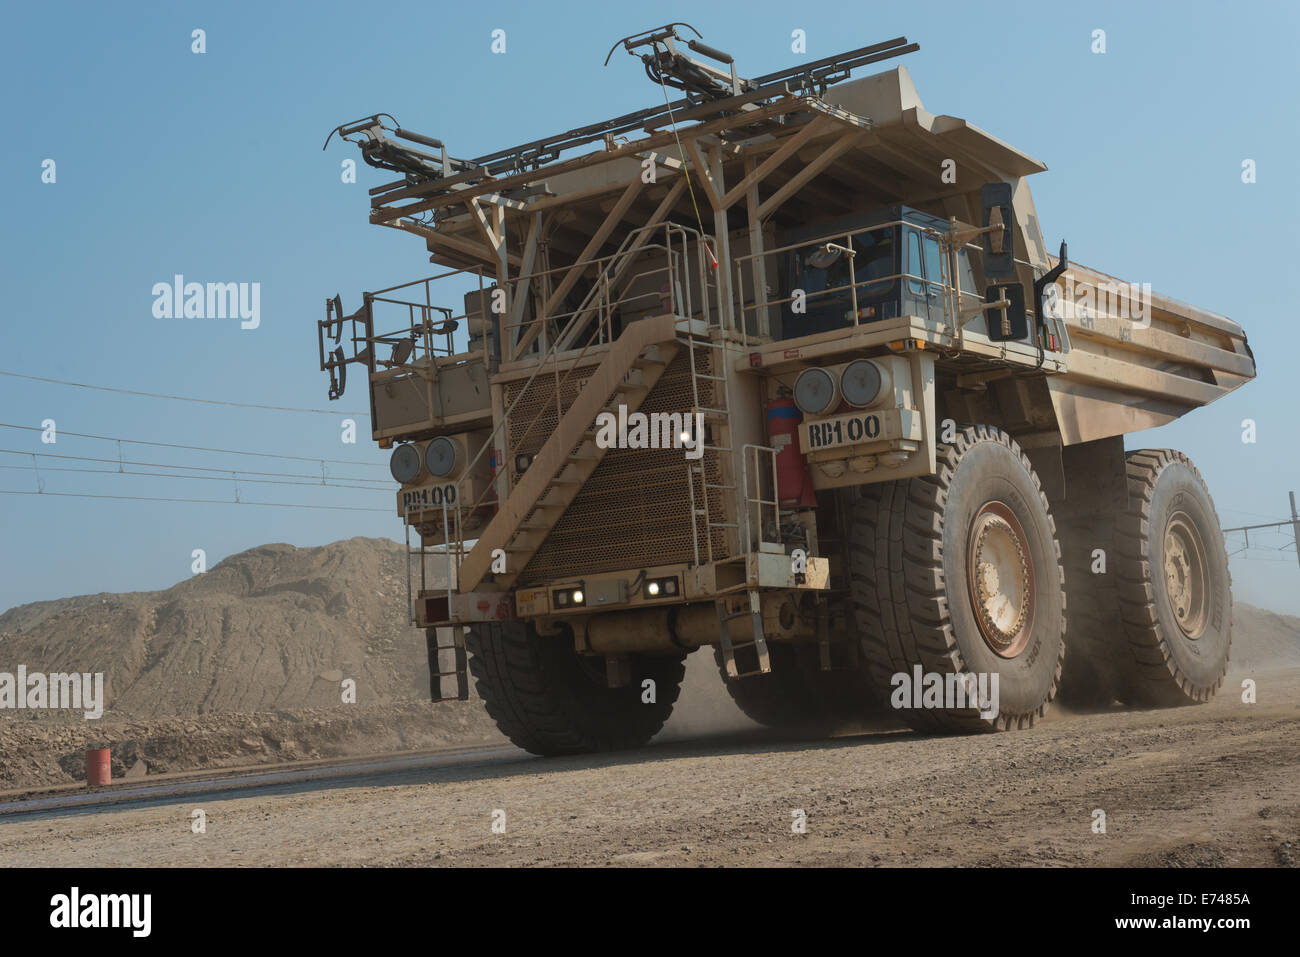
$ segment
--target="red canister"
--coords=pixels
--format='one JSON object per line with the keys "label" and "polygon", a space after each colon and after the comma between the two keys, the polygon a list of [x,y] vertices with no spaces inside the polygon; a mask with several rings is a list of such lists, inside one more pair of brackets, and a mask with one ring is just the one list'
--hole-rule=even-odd
{"label": "red canister", "polygon": [[770,445],[776,449],[776,467],[778,487],[778,498],[782,508],[805,508],[816,507],[816,498],[807,461],[800,448],[798,430],[802,417],[792,398],[788,396],[780,396],[770,402],[767,408],[767,422]]}
{"label": "red canister", "polygon": [[111,752],[109,748],[88,750],[86,754],[87,781],[90,786],[101,786],[109,784],[111,779]]}

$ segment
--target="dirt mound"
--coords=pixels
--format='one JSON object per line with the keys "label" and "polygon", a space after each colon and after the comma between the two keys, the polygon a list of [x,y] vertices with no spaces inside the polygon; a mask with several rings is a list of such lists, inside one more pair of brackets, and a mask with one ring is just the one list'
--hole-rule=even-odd
{"label": "dirt mound", "polygon": [[1234,673],[1295,667],[1300,666],[1300,618],[1278,614],[1243,603],[1233,603],[1233,630],[1229,670]]}
{"label": "dirt mound", "polygon": [[247,712],[329,707],[341,704],[341,681],[355,680],[357,704],[367,706],[428,699],[428,683],[423,634],[406,621],[406,569],[402,546],[386,540],[357,538],[317,548],[272,544],[246,551],[164,591],[87,596],[20,606],[0,616],[0,670],[12,671],[21,663],[30,671],[104,673],[108,717],[192,716],[217,711]]}

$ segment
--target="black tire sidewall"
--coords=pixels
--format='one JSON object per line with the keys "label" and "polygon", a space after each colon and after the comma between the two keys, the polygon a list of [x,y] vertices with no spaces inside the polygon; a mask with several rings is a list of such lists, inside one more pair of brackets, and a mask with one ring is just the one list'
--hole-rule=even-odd
{"label": "black tire sidewall", "polygon": [[[1197,690],[1216,688],[1226,670],[1231,636],[1231,588],[1226,551],[1212,500],[1196,472],[1176,459],[1161,469],[1154,486],[1148,516],[1148,532],[1144,557],[1149,564],[1158,628],[1179,670]],[[1205,553],[1211,603],[1205,628],[1197,639],[1189,639],[1180,628],[1164,578],[1165,530],[1171,516],[1178,512],[1186,513],[1195,525]]]}
{"label": "black tire sidewall", "polygon": [[[478,694],[504,734],[516,745],[537,755],[577,754],[639,747],[660,731],[673,709],[683,680],[686,653],[667,655],[631,655],[631,681],[622,687],[610,688],[599,678],[603,673],[603,660],[580,661],[569,632],[541,636],[528,622],[512,621],[480,625],[469,632],[467,643]],[[651,704],[642,702],[642,683],[647,677],[656,681],[656,700]]]}
{"label": "black tire sidewall", "polygon": [[[604,658],[592,656],[585,660],[574,650],[572,632],[567,626],[559,635],[540,635],[529,626],[529,637],[539,664],[539,673],[552,690],[553,699],[569,716],[575,727],[582,727],[590,734],[599,735],[619,727],[634,729],[634,736],[642,733],[641,728],[659,730],[675,702],[685,655],[659,656],[640,654],[629,655],[631,680],[621,687],[609,688],[604,675]],[[655,682],[655,704],[642,703],[642,684],[647,678]]]}
{"label": "black tire sidewall", "polygon": [[[967,672],[998,675],[999,712],[1021,715],[1035,712],[1053,696],[1061,647],[1064,601],[1057,544],[1049,514],[1035,480],[1017,452],[999,441],[980,441],[960,456],[950,487],[943,528],[943,567],[953,634]],[[982,637],[971,602],[967,577],[970,536],[976,514],[990,500],[1004,503],[1018,519],[1028,540],[1034,575],[1034,617],[1030,642],[1014,659],[997,655]]]}

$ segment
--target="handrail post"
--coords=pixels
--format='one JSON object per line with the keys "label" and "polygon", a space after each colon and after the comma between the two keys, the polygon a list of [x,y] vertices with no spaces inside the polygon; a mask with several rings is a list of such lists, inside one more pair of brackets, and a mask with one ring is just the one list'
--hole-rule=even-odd
{"label": "handrail post", "polygon": [[851,305],[853,316],[853,324],[856,328],[860,324],[856,282],[856,270],[855,265],[856,257],[853,253],[852,232],[844,236],[844,247],[851,252],[848,256],[849,262],[851,301]]}
{"label": "handrail post", "polygon": [[411,561],[410,530],[411,526],[409,520],[409,502],[403,507],[403,516],[405,531],[405,569],[406,587],[408,602],[408,623],[413,623],[415,620],[411,587],[411,571],[410,567]]}
{"label": "handrail post", "polygon": [[[453,563],[450,530],[448,526],[448,515],[446,497],[445,495],[442,505],[444,550],[447,557],[447,575],[446,582],[448,606],[447,611],[448,617],[452,616],[453,611],[452,606],[453,587],[452,582],[452,569]],[[422,570],[421,572],[423,581],[423,567],[424,563],[422,554],[421,561]]]}

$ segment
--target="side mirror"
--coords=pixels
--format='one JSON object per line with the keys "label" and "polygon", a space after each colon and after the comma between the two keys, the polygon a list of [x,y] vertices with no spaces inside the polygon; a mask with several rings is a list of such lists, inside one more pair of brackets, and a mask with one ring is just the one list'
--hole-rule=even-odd
{"label": "side mirror", "polygon": [[990,285],[986,290],[984,301],[987,305],[1004,299],[1008,302],[1007,306],[986,309],[985,314],[987,319],[988,337],[992,342],[1020,341],[1029,335],[1029,327],[1025,303],[1025,294],[1023,285],[1017,282],[1010,283]]}
{"label": "side mirror", "polygon": [[981,187],[981,228],[1001,223],[1004,227],[999,233],[986,233],[982,234],[983,254],[983,267],[986,280],[1012,278],[1015,274],[1015,222],[1013,210],[1011,184],[1003,182],[987,183]]}

